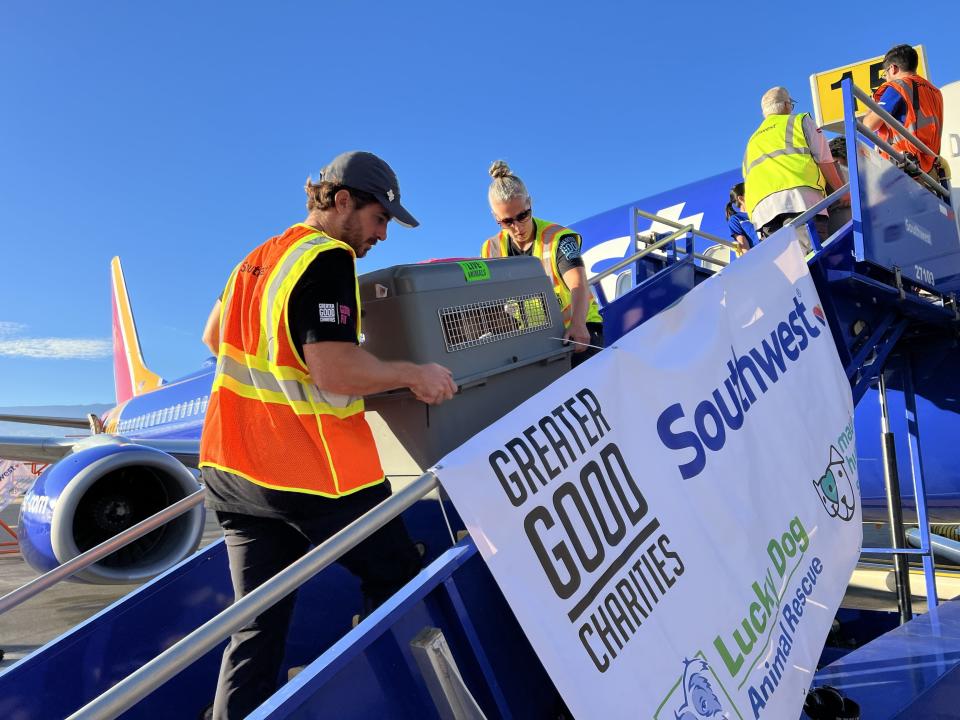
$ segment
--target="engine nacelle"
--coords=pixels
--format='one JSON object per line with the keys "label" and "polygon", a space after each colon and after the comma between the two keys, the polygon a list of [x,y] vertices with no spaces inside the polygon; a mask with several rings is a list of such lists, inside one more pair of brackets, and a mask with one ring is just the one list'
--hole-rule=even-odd
{"label": "engine nacelle", "polygon": [[[19,538],[22,554],[27,563],[40,572],[48,571],[196,491],[200,486],[191,471],[170,455],[148,447],[104,437],[104,441],[78,449],[44,471],[23,499],[19,522]],[[157,575],[194,552],[198,546],[204,529],[205,511],[201,504],[76,574],[72,579],[99,584],[138,583]]]}

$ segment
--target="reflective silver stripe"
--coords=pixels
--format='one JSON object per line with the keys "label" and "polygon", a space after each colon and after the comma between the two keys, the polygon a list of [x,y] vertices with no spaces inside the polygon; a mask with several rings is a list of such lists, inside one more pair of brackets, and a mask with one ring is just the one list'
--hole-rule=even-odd
{"label": "reflective silver stripe", "polygon": [[933,125],[940,130],[940,119],[934,115],[926,115],[921,113],[919,106],[917,109],[914,127],[908,126],[906,127],[916,136],[917,130]]}
{"label": "reflective silver stripe", "polygon": [[745,174],[748,174],[757,165],[765,160],[788,154],[810,155],[812,154],[809,148],[794,148],[790,149],[784,149],[765,154],[760,156],[753,161],[747,169]]}
{"label": "reflective silver stripe", "polygon": [[[907,102],[909,107],[914,109],[914,123],[910,124],[903,123],[904,127],[912,134],[916,136],[918,130],[926,127],[930,125],[934,125],[939,129],[941,124],[939,118],[934,115],[926,115],[922,113],[918,99],[914,95],[914,83],[899,79],[892,82],[896,85],[903,89],[905,96],[905,102]],[[894,132],[892,140],[906,140]]]}
{"label": "reflective silver stripe", "polygon": [[357,397],[322,392],[316,385],[302,383],[295,380],[288,380],[280,379],[268,372],[249,367],[227,356],[223,356],[218,364],[218,372],[229,377],[246,386],[270,392],[281,393],[291,402],[295,401],[327,404],[334,407],[343,408],[356,401]]}
{"label": "reflective silver stripe", "polygon": [[[915,135],[917,130],[926,127],[932,124],[933,125],[940,129],[941,121],[936,115],[929,115],[923,114],[919,99],[918,97],[915,104],[916,112],[915,128],[909,128]],[[920,88],[918,85],[917,92],[919,93]],[[911,89],[913,89],[913,85],[911,82]]]}
{"label": "reflective silver stripe", "polygon": [[899,79],[892,82],[897,85],[898,85],[903,89],[907,96],[906,99],[910,104],[912,106],[914,102],[913,86],[912,83],[905,81],[907,80]]}
{"label": "reflective silver stripe", "polygon": [[795,125],[796,121],[799,116],[795,114],[791,114],[788,118],[786,129],[785,148],[791,152],[794,148],[794,143],[793,138]]}
{"label": "reflective silver stripe", "polygon": [[[752,161],[746,168],[744,172],[744,177],[757,165],[765,160],[785,155],[792,154],[811,155],[812,151],[807,147],[796,147],[793,138],[796,120],[803,114],[791,114],[788,118],[786,125],[785,142],[785,148],[761,155]],[[745,154],[744,163],[746,163],[746,152]]]}
{"label": "reflective silver stripe", "polygon": [[502,246],[503,244],[500,233],[498,235],[488,239],[485,243],[489,249],[489,257],[503,257]]}
{"label": "reflective silver stripe", "polygon": [[269,362],[274,362],[276,358],[273,349],[275,343],[276,319],[273,312],[275,299],[280,287],[295,263],[310,249],[329,241],[325,236],[321,235],[308,240],[301,240],[287,255],[281,264],[272,273],[270,282],[263,296],[262,302],[266,303],[266,325],[265,330],[267,342],[267,354]]}
{"label": "reflective silver stripe", "polygon": [[231,378],[244,385],[271,392],[281,393],[290,400],[299,401],[306,401],[311,400],[305,386],[297,381],[287,380],[280,380],[270,373],[258,370],[245,365],[227,356],[222,356],[218,372]]}

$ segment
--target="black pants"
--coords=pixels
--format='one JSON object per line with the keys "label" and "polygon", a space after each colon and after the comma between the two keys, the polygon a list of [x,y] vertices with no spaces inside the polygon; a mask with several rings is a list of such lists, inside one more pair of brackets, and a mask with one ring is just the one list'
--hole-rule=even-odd
{"label": "black pants", "polygon": [[[318,545],[391,494],[387,482],[342,498],[318,503],[312,495],[306,504],[311,510],[303,516],[279,519],[218,511],[218,519],[224,531],[235,598],[240,599],[305,554],[311,545]],[[238,720],[245,717],[276,691],[278,674],[283,660],[287,634],[297,593],[292,593],[233,634],[223,656],[212,717],[218,720]],[[400,518],[394,520],[342,557],[339,562],[360,579],[366,609],[370,610],[383,602],[420,570],[421,560]]]}
{"label": "black pants", "polygon": [[576,367],[600,351],[598,348],[604,348],[603,326],[602,323],[591,322],[586,324],[590,335],[590,344],[597,347],[587,347],[581,352],[574,352],[571,357],[571,368]]}
{"label": "black pants", "polygon": [[[781,228],[788,222],[802,214],[803,213],[786,213],[775,216],[770,222],[759,228],[759,231],[762,238],[768,237]],[[814,218],[814,223],[821,245],[829,236],[829,218],[825,215],[816,215]],[[799,228],[800,242],[804,254],[810,253],[812,246],[806,228]]]}

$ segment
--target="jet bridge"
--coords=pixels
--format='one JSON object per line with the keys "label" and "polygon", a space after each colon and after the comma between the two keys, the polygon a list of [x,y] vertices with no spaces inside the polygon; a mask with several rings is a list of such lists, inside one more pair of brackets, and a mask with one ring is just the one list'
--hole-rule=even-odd
{"label": "jet bridge", "polygon": [[[411,526],[436,528],[432,537],[441,544],[445,530],[437,511],[432,518],[409,515],[423,509],[420,500],[437,487],[437,478],[427,472],[382,505],[226,611],[231,594],[222,543],[205,549],[0,675],[0,714],[6,717],[199,717],[212,699],[218,661],[226,636],[269,604],[303,583],[299,605],[330,608],[322,616],[297,610],[287,650],[292,679],[250,717],[424,718],[561,717],[563,704],[468,537],[445,549],[405,588],[338,640],[339,629],[357,600],[347,577],[324,570],[343,552],[392,517],[407,510]],[[877,154],[851,112],[855,89],[846,81],[850,183],[822,203],[826,208],[850,191],[852,216],[827,238],[818,237],[811,221],[819,206],[795,221],[809,233],[813,249],[808,262],[856,402],[876,384],[883,399],[889,386],[904,391],[910,438],[910,459],[920,530],[920,548],[908,549],[901,534],[888,547],[869,550],[897,557],[919,556],[924,564],[931,610],[919,623],[937,662],[924,664],[923,682],[916,684],[916,667],[893,659],[903,646],[894,636],[877,646],[887,661],[881,682],[895,676],[896,699],[885,698],[869,717],[892,717],[956,667],[959,655],[933,636],[955,626],[953,603],[939,624],[916,403],[919,395],[944,408],[954,409],[957,330],[960,322],[955,293],[960,282],[960,241],[953,209],[933,179],[916,181]],[[639,240],[636,252],[610,271],[632,270],[618,298],[603,301],[608,345],[722,269],[723,261],[702,249],[703,232],[674,223],[677,231],[664,237]],[[512,338],[530,338],[523,301],[498,299],[491,313]],[[866,664],[850,661],[845,668],[825,669],[820,677],[836,685],[848,681],[854,698]],[[892,526],[900,527],[896,463],[888,456]],[[487,330],[461,327],[459,337],[480,340]],[[901,616],[912,617],[907,588],[901,586]],[[382,298],[405,282],[378,280]],[[538,329],[541,338],[556,337],[554,323]],[[531,350],[526,356],[538,364],[546,358]],[[502,357],[517,363],[513,350]],[[706,236],[716,246],[725,240]]]}

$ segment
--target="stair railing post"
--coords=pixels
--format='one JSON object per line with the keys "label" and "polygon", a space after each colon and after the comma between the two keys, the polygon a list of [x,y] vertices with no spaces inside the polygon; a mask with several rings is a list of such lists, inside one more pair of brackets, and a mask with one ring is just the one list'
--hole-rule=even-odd
{"label": "stair railing post", "polygon": [[920,548],[923,552],[922,559],[926,586],[928,611],[939,604],[936,585],[936,574],[931,542],[930,528],[927,509],[927,504],[917,408],[912,375],[912,356],[907,352],[903,358],[903,389],[904,395],[911,469],[919,530],[921,541]]}
{"label": "stair railing post", "polygon": [[[879,377],[879,399],[881,410],[881,434],[885,484],[892,545],[894,550],[906,549],[906,542],[903,524],[901,501],[894,437],[890,429],[888,409],[886,382],[882,371]],[[894,552],[895,581],[901,624],[909,622],[913,618],[911,598],[908,560],[903,554]]]}

